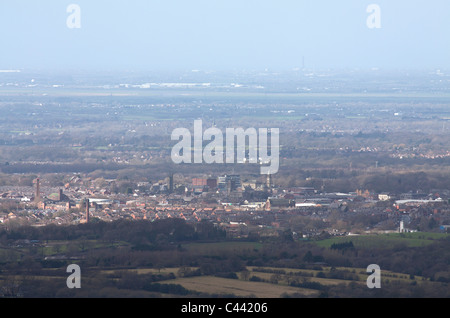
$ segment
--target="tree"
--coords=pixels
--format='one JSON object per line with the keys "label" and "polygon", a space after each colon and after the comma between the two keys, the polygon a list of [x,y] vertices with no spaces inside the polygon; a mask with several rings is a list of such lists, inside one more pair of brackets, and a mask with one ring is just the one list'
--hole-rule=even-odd
{"label": "tree", "polygon": [[250,270],[249,272],[246,268],[245,270],[241,272],[241,279],[247,281],[249,280],[250,274]]}
{"label": "tree", "polygon": [[1,283],[0,288],[0,297],[11,298],[16,298],[21,296],[21,285],[19,281],[14,277],[16,276],[7,276],[5,280]]}
{"label": "tree", "polygon": [[281,279],[281,275],[277,274],[273,274],[273,276],[272,274],[269,280],[270,283],[274,284],[278,284],[278,283]]}
{"label": "tree", "polygon": [[282,241],[285,242],[292,242],[294,241],[293,236],[293,234],[291,230],[288,229],[284,231],[283,232],[281,236]]}
{"label": "tree", "polygon": [[160,273],[162,268],[163,269],[166,267],[161,263],[157,263],[156,262],[155,267],[158,271],[158,273]]}
{"label": "tree", "polygon": [[313,255],[311,251],[307,251],[307,252],[303,258],[303,261],[307,263],[309,263],[313,262],[314,258]]}

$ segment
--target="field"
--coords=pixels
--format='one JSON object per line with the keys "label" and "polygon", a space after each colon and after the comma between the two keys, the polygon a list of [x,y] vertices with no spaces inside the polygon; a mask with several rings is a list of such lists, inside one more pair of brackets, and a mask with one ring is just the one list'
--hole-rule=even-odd
{"label": "field", "polygon": [[433,243],[437,240],[448,238],[450,235],[442,233],[433,233],[415,232],[413,233],[394,233],[375,235],[360,235],[331,238],[315,242],[319,246],[329,248],[334,244],[349,242],[351,241],[355,247],[372,248],[394,248],[403,246],[410,247],[423,247]]}
{"label": "field", "polygon": [[[89,286],[97,280],[101,279],[108,288],[110,292],[121,297],[138,292],[136,290],[119,287],[113,287],[112,283],[125,279],[131,275],[144,278],[148,275],[171,275],[176,278],[157,282],[160,284],[179,285],[192,293],[202,295],[215,295],[220,297],[271,298],[294,297],[318,297],[327,286],[339,286],[339,288],[352,288],[350,284],[366,285],[366,280],[369,274],[362,268],[336,268],[324,267],[316,270],[248,266],[246,272],[238,272],[235,278],[226,278],[208,275],[185,277],[180,276],[180,268],[151,268],[108,270],[91,270],[82,280],[82,286]],[[64,290],[64,283],[67,276],[64,270],[50,269],[45,269],[41,275],[32,275],[34,281],[49,282],[57,288]],[[383,270],[381,282],[382,286],[387,282],[408,283],[422,284],[426,279],[417,276],[412,278],[408,275]],[[346,278],[328,278],[333,272],[350,275]],[[142,291],[143,297],[154,297],[156,294]],[[180,295],[163,293],[163,297],[180,297]],[[7,281],[13,278],[0,275],[0,281]],[[86,294],[95,291],[83,289],[79,291]],[[16,275],[14,279],[21,279],[20,275]],[[193,271],[197,268],[189,268]]]}
{"label": "field", "polygon": [[[215,240],[209,242],[189,240],[176,242],[160,241],[160,245],[140,244],[132,238],[112,240],[99,235],[95,239],[84,232],[79,238],[68,240],[60,233],[60,239],[47,239],[43,236],[37,236],[32,240],[10,240],[0,248],[0,291],[9,295],[23,295],[27,297],[165,297],[238,297],[253,298],[322,297],[377,296],[390,297],[448,294],[448,234],[419,232],[337,237],[327,239],[296,242],[270,239],[266,241]],[[82,288],[76,291],[67,288],[66,283],[68,277],[67,264],[80,264]],[[381,265],[381,290],[375,291],[367,288],[368,273],[366,267],[373,263]],[[130,223],[122,233],[129,233]],[[354,245],[343,244],[351,241]],[[153,231],[161,230],[156,226]],[[144,235],[140,231],[138,237]]]}
{"label": "field", "polygon": [[[301,297],[316,297],[320,295],[321,290],[329,286],[340,286],[348,289],[351,282],[365,287],[368,275],[365,268],[323,267],[314,270],[308,269],[279,268],[247,266],[247,272],[238,272],[235,278],[225,278],[208,275],[200,276],[183,277],[179,275],[180,268],[143,268],[135,270],[109,271],[101,271],[105,275],[123,275],[127,272],[141,275],[156,274],[174,274],[177,278],[159,282],[163,284],[174,284],[181,285],[186,289],[197,293],[224,296],[232,295],[237,297],[258,298],[276,298],[292,296]],[[381,284],[390,283],[411,283],[420,284],[428,280],[419,276],[411,277],[405,274],[382,270]],[[333,276],[333,272],[341,274],[342,278],[327,278]],[[292,286],[293,281],[298,283],[297,287]],[[193,272],[197,268],[190,268]],[[347,277],[342,276],[347,273]]]}
{"label": "field", "polygon": [[198,276],[200,277],[179,278],[170,281],[166,281],[165,283],[178,284],[182,285],[184,288],[210,294],[233,295],[240,297],[272,298],[280,298],[284,294],[301,294],[305,296],[313,296],[318,294],[318,292],[310,289],[299,288],[262,282],[253,282],[234,279],[229,279],[211,276]]}

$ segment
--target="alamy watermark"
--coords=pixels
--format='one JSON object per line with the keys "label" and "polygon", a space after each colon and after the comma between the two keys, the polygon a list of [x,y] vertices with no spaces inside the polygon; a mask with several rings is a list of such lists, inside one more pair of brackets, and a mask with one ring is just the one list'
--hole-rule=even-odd
{"label": "alamy watermark", "polygon": [[81,270],[79,265],[75,264],[72,264],[68,266],[66,272],[72,274],[67,277],[66,283],[67,287],[71,289],[76,288],[81,288]]}
{"label": "alamy watermark", "polygon": [[370,14],[366,20],[366,24],[369,29],[380,29],[381,27],[381,9],[379,5],[377,4],[371,4],[367,7],[366,12]]}
{"label": "alamy watermark", "polygon": [[[171,156],[173,162],[177,164],[184,163],[205,163],[209,164],[216,163],[238,163],[261,164],[260,173],[265,175],[277,173],[279,168],[279,128],[249,128],[245,130],[242,128],[226,128],[225,138],[220,128],[214,127],[210,127],[203,132],[203,125],[202,120],[194,120],[194,127],[193,136],[187,128],[178,128],[174,129],[171,135],[171,140],[180,140],[172,149]],[[204,148],[203,146],[204,141],[210,141]],[[270,154],[269,151],[269,136],[270,138]]]}
{"label": "alamy watermark", "polygon": [[[66,26],[70,29],[77,29],[81,28],[81,7],[77,4],[69,4],[66,9],[66,11],[69,15],[66,20]],[[367,18],[366,23],[367,27],[371,29],[381,29],[381,9],[380,5],[376,4],[371,4],[366,7],[366,12],[370,14]]]}
{"label": "alamy watermark", "polygon": [[375,288],[381,288],[381,270],[379,265],[375,264],[372,264],[368,266],[366,272],[372,274],[368,276],[366,283],[368,288],[372,289]]}
{"label": "alamy watermark", "polygon": [[79,5],[77,4],[71,4],[67,6],[66,11],[66,12],[71,14],[66,18],[66,24],[69,29],[77,29],[81,28],[81,9]]}

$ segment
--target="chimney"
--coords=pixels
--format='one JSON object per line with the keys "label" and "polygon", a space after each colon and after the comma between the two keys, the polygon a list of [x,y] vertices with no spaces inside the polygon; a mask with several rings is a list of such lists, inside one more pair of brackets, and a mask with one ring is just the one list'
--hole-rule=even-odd
{"label": "chimney", "polygon": [[40,200],[40,180],[38,177],[35,181],[36,185],[35,201],[35,202],[39,202]]}
{"label": "chimney", "polygon": [[89,199],[87,199],[85,200],[86,208],[86,223],[90,222],[89,221],[89,204],[90,206],[89,201]]}
{"label": "chimney", "polygon": [[170,173],[169,182],[169,193],[173,193],[174,187],[174,177],[173,172],[171,175]]}

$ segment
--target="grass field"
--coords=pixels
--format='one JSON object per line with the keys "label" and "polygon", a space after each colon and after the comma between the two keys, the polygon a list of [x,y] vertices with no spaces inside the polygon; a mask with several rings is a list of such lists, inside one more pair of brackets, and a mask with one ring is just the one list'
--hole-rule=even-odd
{"label": "grass field", "polygon": [[417,232],[413,233],[395,233],[375,235],[348,236],[342,237],[336,237],[315,242],[319,246],[329,248],[334,244],[348,242],[353,242],[354,247],[375,248],[394,248],[399,246],[416,247],[422,247],[431,244],[436,240],[443,239],[450,237],[450,234],[440,233],[434,233]]}
{"label": "grass field", "polygon": [[186,289],[213,294],[232,294],[241,297],[273,298],[278,298],[285,294],[301,294],[307,296],[313,296],[318,294],[318,291],[308,289],[292,287],[284,285],[273,284],[261,282],[253,282],[234,279],[229,279],[211,276],[200,276],[198,277],[179,278],[174,280],[166,281],[163,283],[180,284]]}
{"label": "grass field", "polygon": [[[369,275],[364,268],[337,268],[337,270],[344,271],[355,274],[359,280],[336,279],[330,278],[317,277],[318,273],[322,273],[329,274],[332,269],[329,267],[324,267],[320,270],[281,268],[275,268],[267,267],[261,268],[248,266],[247,268],[251,274],[247,277],[257,277],[263,281],[251,281],[242,279],[242,272],[237,273],[239,279],[231,279],[212,276],[176,277],[176,279],[160,282],[166,284],[178,284],[187,289],[204,293],[224,295],[231,294],[241,297],[272,298],[277,298],[292,294],[315,297],[319,295],[320,291],[316,289],[293,287],[288,283],[294,279],[303,283],[308,282],[318,283],[324,286],[339,285],[347,285],[351,283],[366,285],[366,281]],[[419,284],[425,280],[422,277],[416,276],[412,279],[409,275],[387,271],[382,271],[381,276],[381,283],[392,282],[397,282],[410,283],[414,281]],[[162,269],[160,273],[177,273],[177,268],[170,269]],[[149,270],[139,270],[139,273],[156,273],[155,270],[147,269]],[[276,283],[271,282],[276,275]],[[271,273],[274,272],[283,272],[279,274]]]}
{"label": "grass field", "polygon": [[[179,276],[179,268],[149,268],[108,270],[93,269],[88,276],[83,276],[83,284],[94,283],[96,279],[103,279],[105,285],[107,280],[116,282],[124,277],[128,277],[127,272],[139,275],[156,274],[175,274],[175,279],[158,281],[159,284],[171,284],[180,285],[189,290],[205,294],[225,297],[231,295],[238,297],[255,298],[277,298],[289,296],[316,297],[320,295],[322,289],[303,285],[291,286],[291,282],[295,281],[299,283],[318,283],[322,288],[339,285],[344,288],[350,284],[365,286],[368,275],[365,268],[350,268],[340,267],[335,270],[354,274],[353,279],[342,279],[323,277],[319,277],[319,273],[327,276],[335,269],[324,267],[315,270],[305,269],[262,267],[254,267],[248,266],[246,279],[242,272],[236,272],[238,279],[217,277],[209,275],[186,277]],[[54,282],[55,288],[64,288],[67,275],[65,269],[44,269],[40,275],[31,275],[34,280]],[[389,282],[410,283],[420,284],[424,282],[423,277],[416,276],[412,278],[409,275],[387,271],[381,271],[381,285],[385,284],[389,279]],[[10,276],[0,275],[0,282],[13,279],[19,280],[24,277],[18,275]],[[133,290],[126,290],[110,286],[111,291],[114,290],[117,295],[130,292],[138,292]],[[162,294],[163,297],[176,297],[178,295]],[[254,281],[256,276],[260,281]]]}
{"label": "grass field", "polygon": [[[285,269],[287,275],[280,275],[280,279],[279,284],[288,284],[287,276],[293,276],[293,272],[297,274],[302,273],[307,275],[311,274],[314,276],[304,278],[302,277],[305,281],[316,282],[326,286],[329,285],[335,285],[349,282],[337,279],[325,278],[321,278],[315,277],[319,271],[306,270],[290,269]],[[255,276],[265,280],[270,281],[273,274],[272,273],[256,272],[252,272],[250,276]]]}

